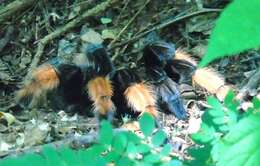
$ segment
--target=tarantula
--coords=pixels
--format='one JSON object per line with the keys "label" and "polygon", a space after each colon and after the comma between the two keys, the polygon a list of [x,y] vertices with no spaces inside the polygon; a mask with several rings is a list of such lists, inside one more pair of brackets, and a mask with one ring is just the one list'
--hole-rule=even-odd
{"label": "tarantula", "polygon": [[187,119],[187,114],[183,105],[177,83],[185,79],[181,77],[188,75],[192,77],[193,81],[205,88],[210,92],[218,95],[226,93],[228,87],[220,76],[211,69],[196,69],[196,62],[187,55],[179,51],[175,52],[174,45],[161,41],[157,41],[146,45],[143,51],[143,56],[142,61],[144,62],[146,71],[148,78],[147,82],[140,78],[133,70],[127,69],[123,69],[117,70],[112,62],[104,47],[99,44],[89,44],[86,48],[83,56],[74,58],[79,60],[68,62],[56,58],[41,65],[32,73],[32,77],[17,93],[17,98],[19,102],[25,101],[29,102],[29,107],[35,106],[41,97],[50,94],[60,101],[62,106],[71,110],[84,110],[89,105],[93,105],[96,114],[101,118],[113,119],[115,112],[118,116],[128,114],[137,117],[142,113],[147,112],[156,117],[158,111],[167,111],[175,114],[178,119]]}

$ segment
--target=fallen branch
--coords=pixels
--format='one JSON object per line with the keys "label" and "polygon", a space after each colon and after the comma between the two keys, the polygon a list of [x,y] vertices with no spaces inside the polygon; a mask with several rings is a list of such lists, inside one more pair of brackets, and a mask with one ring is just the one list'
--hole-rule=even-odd
{"label": "fallen branch", "polygon": [[21,11],[31,6],[35,3],[39,1],[37,0],[15,0],[15,1],[9,4],[5,7],[0,10],[0,25],[2,25],[2,23],[11,17],[18,14]]}
{"label": "fallen branch", "polygon": [[133,42],[144,36],[153,31],[161,29],[166,27],[172,24],[194,16],[200,15],[206,13],[215,12],[219,12],[222,10],[220,9],[202,9],[202,10],[191,13],[186,15],[171,19],[156,26],[155,26],[152,28],[148,30],[143,32],[136,36],[130,39],[116,45],[115,45],[109,49],[109,50],[125,45]]}
{"label": "fallen branch", "polygon": [[84,20],[89,17],[92,16],[96,15],[104,11],[109,7],[116,3],[119,0],[108,0],[104,2],[85,12],[81,15],[72,20],[60,28],[57,29],[53,32],[49,34],[43,38],[38,42],[37,50],[35,55],[30,66],[28,70],[28,74],[26,75],[25,80],[27,80],[30,76],[31,71],[36,68],[39,62],[44,50],[45,46],[52,40],[67,32],[77,26],[78,26],[83,23]]}
{"label": "fallen branch", "polygon": [[150,1],[151,0],[147,0],[144,4],[143,6],[142,4],[142,6],[130,20],[118,34],[111,42],[108,46],[109,49],[112,45],[113,47],[113,45],[118,39],[132,23],[136,18],[143,10],[147,5]]}
{"label": "fallen branch", "polygon": [[[19,150],[11,150],[6,152],[5,155],[6,156],[0,156],[0,160],[2,157],[2,159],[24,155],[31,153],[38,153],[42,151],[43,147],[47,146],[52,147],[56,149],[60,148],[66,146],[64,147],[79,148],[86,147],[92,144],[97,142],[98,138],[98,132],[92,132],[90,133],[85,134],[87,135],[78,136],[74,136],[58,141],[47,144],[31,147],[24,148]],[[114,133],[122,132],[127,130],[120,128],[117,129],[114,129]]]}

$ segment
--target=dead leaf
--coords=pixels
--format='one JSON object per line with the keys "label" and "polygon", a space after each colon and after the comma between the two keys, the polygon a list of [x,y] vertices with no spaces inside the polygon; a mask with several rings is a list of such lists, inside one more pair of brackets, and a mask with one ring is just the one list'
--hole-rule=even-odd
{"label": "dead leaf", "polygon": [[0,112],[0,120],[5,120],[7,122],[7,126],[9,126],[13,123],[14,123],[16,119],[12,114],[3,112]]}

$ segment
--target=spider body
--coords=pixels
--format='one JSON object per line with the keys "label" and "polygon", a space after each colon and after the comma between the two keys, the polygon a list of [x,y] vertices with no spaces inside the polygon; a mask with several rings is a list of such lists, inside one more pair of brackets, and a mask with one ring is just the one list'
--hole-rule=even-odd
{"label": "spider body", "polygon": [[[158,41],[147,44],[144,49],[142,60],[145,64],[145,68],[148,78],[148,83],[144,82],[134,71],[127,69],[116,70],[111,60],[104,47],[98,44],[88,44],[84,52],[81,56],[76,56],[72,62],[65,62],[56,58],[38,67],[32,74],[32,76],[18,92],[17,95],[18,101],[30,101],[29,107],[33,107],[41,97],[49,93],[53,94],[54,98],[54,104],[73,109],[74,110],[83,110],[90,105],[92,105],[95,113],[101,118],[113,119],[115,112],[119,115],[131,115],[135,117],[139,116],[142,112],[147,112],[156,117],[158,110],[170,113],[174,113],[178,119],[186,119],[187,117],[177,83],[182,83],[189,79],[213,93],[220,85],[224,84],[223,79],[215,72],[210,69],[196,69],[196,62],[190,56],[178,51],[175,54],[175,48],[173,44],[167,43],[162,41]],[[213,79],[218,80],[212,83]],[[58,101],[62,101],[60,105]]]}
{"label": "spider body", "polygon": [[171,61],[175,53],[175,49],[173,44],[170,44],[162,41],[158,41],[158,42],[151,43],[147,45],[144,49],[143,54],[143,59],[145,66],[146,71],[148,75],[149,81],[154,85],[157,98],[158,98],[158,104],[161,106],[161,110],[172,113],[174,113],[177,118],[180,119],[186,119],[187,115],[183,105],[182,99],[179,91],[178,86],[172,79],[170,79],[164,70],[164,68],[169,61]]}

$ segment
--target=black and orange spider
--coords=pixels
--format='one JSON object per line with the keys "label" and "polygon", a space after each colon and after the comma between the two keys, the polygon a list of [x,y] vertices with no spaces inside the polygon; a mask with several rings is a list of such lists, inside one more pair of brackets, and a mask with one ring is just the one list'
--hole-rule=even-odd
{"label": "black and orange spider", "polygon": [[92,104],[97,115],[112,120],[115,113],[120,115],[125,114],[132,114],[138,115],[144,112],[147,112],[156,117],[159,110],[168,110],[168,112],[173,113],[180,119],[186,119],[187,115],[183,105],[177,83],[182,81],[183,72],[186,72],[192,77],[193,81],[205,88],[210,92],[218,94],[225,83],[220,76],[210,69],[196,69],[196,62],[186,54],[180,51],[175,52],[174,45],[161,41],[156,41],[145,46],[143,53],[143,60],[148,78],[148,83],[141,79],[133,70],[127,69],[116,70],[107,52],[103,46],[99,44],[88,44],[84,53],[81,57],[75,57],[76,60],[68,63],[56,58],[40,66],[32,73],[32,77],[17,93],[17,97],[18,101],[29,101],[29,107],[35,106],[41,97],[50,93],[61,101],[64,107],[72,109],[86,109],[87,106]]}

